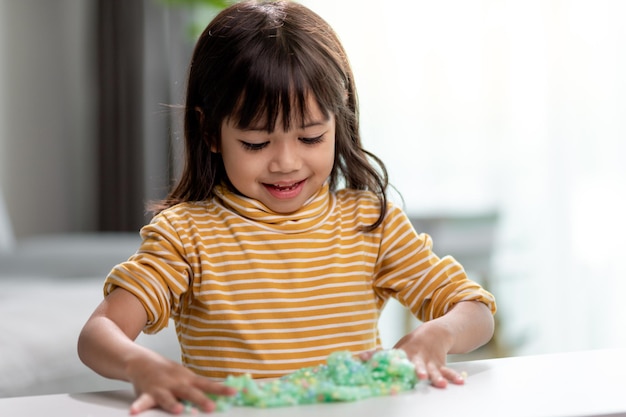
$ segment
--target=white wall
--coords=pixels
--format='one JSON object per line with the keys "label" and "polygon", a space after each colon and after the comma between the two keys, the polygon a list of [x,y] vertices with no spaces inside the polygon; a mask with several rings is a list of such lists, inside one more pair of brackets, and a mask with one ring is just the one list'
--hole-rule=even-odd
{"label": "white wall", "polygon": [[[626,48],[625,3],[619,0],[496,0],[485,2],[458,0],[400,0],[393,2],[354,0],[303,0],[336,27],[352,60],[360,93],[364,142],[387,162],[393,183],[400,189],[412,214],[455,211],[460,213],[495,208],[502,218],[494,265],[499,315],[511,340],[522,338],[520,353],[529,353],[626,345],[626,305],[622,299],[626,284],[626,239],[626,164],[622,163],[626,152],[626,78]],[[93,135],[94,97],[87,56],[92,52],[86,30],[92,19],[93,0],[0,0],[0,184],[18,235],[88,229],[92,223],[93,172],[85,168],[94,163]]]}
{"label": "white wall", "polygon": [[433,213],[464,213],[495,209],[500,215],[493,269],[494,290],[505,336],[523,353],[626,346],[626,305],[622,300],[626,284],[625,241],[626,229],[626,125],[623,118],[626,113],[626,2],[619,0],[508,0],[473,1],[461,0],[399,0],[392,2],[349,0],[303,0],[336,27],[352,61],[361,101],[364,144],[387,162],[391,180],[405,197],[407,210],[414,215]]}
{"label": "white wall", "polygon": [[93,172],[89,167],[94,164],[93,134],[94,110],[94,80],[90,78],[89,60],[85,58],[94,52],[87,28],[92,22],[93,0],[0,0],[0,188],[4,194],[15,233],[19,238],[36,234],[91,229],[95,222],[93,216]]}

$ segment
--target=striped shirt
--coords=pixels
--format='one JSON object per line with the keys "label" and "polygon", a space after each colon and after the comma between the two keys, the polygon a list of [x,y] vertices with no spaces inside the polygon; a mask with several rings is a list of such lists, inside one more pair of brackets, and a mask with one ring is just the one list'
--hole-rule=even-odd
{"label": "striped shirt", "polygon": [[218,188],[217,196],[208,201],[182,203],[159,213],[141,232],[143,243],[135,255],[112,270],[105,283],[105,295],[119,286],[140,298],[149,316],[144,332],[153,333],[163,328],[173,318],[181,347],[183,364],[199,374],[220,379],[231,374],[250,373],[254,378],[280,376],[304,367],[321,364],[332,351],[349,350],[356,353],[381,347],[376,323],[388,297],[395,297],[423,321],[444,315],[456,302],[479,299],[496,312],[493,296],[467,277],[462,267],[451,257],[438,258],[431,250],[432,242],[427,234],[417,234],[405,214],[392,203],[382,225],[371,232],[360,231],[360,227],[373,223],[379,215],[379,202],[372,193],[347,189],[331,193],[326,185],[297,212],[287,215],[273,213],[259,202]]}

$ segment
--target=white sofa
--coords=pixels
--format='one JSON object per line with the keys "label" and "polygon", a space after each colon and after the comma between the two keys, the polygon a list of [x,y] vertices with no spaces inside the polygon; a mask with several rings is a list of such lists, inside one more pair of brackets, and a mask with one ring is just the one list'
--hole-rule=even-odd
{"label": "white sofa", "polygon": [[[138,234],[83,234],[77,235],[44,236],[15,242],[4,239],[11,244],[0,248],[0,344],[0,397],[108,390],[130,386],[125,383],[102,378],[81,363],[76,352],[77,337],[84,323],[102,298],[102,285],[105,276],[114,265],[126,259],[137,249],[139,242]],[[139,342],[150,347],[175,360],[180,360],[180,353],[173,326],[157,335],[140,335]]]}

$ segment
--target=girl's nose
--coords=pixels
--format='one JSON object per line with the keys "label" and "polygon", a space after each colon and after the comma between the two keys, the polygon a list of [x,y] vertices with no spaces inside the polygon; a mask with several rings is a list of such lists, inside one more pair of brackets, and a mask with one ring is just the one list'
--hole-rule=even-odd
{"label": "girl's nose", "polygon": [[270,162],[269,169],[272,172],[291,172],[299,170],[302,166],[302,162],[298,153],[297,144],[291,143],[291,140],[278,143],[275,148]]}

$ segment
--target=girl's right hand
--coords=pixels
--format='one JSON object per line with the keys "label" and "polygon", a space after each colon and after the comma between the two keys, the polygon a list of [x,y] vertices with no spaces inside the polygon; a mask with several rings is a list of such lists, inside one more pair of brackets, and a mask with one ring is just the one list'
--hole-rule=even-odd
{"label": "girl's right hand", "polygon": [[203,412],[212,412],[216,405],[208,398],[206,394],[225,395],[233,395],[237,392],[232,388],[198,375],[180,364],[155,354],[148,357],[144,356],[129,362],[128,371],[129,378],[135,389],[137,396],[130,409],[130,414],[135,415],[147,410],[157,407],[173,414],[180,414],[186,409],[182,401],[188,402]]}
{"label": "girl's right hand", "polygon": [[116,288],[101,302],[83,328],[79,337],[78,346],[79,357],[88,366],[101,375],[108,378],[129,381],[133,386],[138,396],[131,406],[130,414],[136,414],[152,408],[159,407],[171,413],[178,414],[184,411],[185,407],[181,401],[189,402],[202,411],[212,411],[216,405],[208,398],[206,394],[225,395],[235,395],[235,390],[196,374],[179,363],[170,360],[134,342],[138,335],[147,323],[147,313],[141,301],[131,293],[121,288]]}

